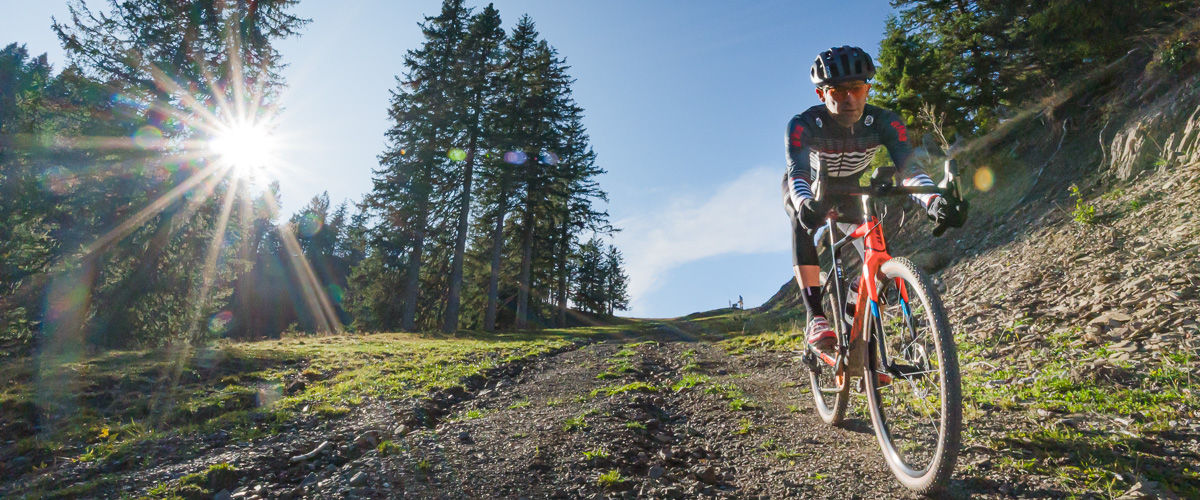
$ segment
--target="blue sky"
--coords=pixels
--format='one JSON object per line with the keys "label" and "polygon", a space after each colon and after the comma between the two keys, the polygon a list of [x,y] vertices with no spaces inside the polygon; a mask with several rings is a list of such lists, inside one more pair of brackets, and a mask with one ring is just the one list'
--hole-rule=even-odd
{"label": "blue sky", "polygon": [[[570,2],[547,0],[498,0],[494,2],[508,28],[525,12],[534,19],[542,36],[566,58],[575,79],[575,98],[587,111],[585,120],[600,165],[609,171],[599,180],[610,196],[609,213],[621,232],[612,239],[624,254],[631,279],[632,317],[671,317],[725,306],[741,294],[749,307],[762,303],[790,278],[789,231],[778,188],[784,167],[784,130],[790,117],[819,102],[806,75],[815,54],[833,45],[858,45],[875,55],[891,8],[886,1],[636,1]],[[283,157],[290,169],[281,178],[284,213],[291,213],[324,190],[336,202],[358,199],[371,188],[371,173],[384,146],[387,104],[406,51],[422,43],[417,21],[440,10],[440,0],[349,0],[337,2],[307,0],[299,4],[296,14],[313,20],[303,36],[278,44],[288,66],[279,134],[289,138]],[[65,1],[0,0],[0,44],[24,43],[32,54],[47,53],[58,70],[66,59],[51,29],[50,15],[66,20]]]}

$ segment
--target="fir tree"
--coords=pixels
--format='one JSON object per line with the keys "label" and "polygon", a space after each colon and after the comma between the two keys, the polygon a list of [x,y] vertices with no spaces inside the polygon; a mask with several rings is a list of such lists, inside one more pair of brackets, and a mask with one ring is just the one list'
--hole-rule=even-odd
{"label": "fir tree", "polygon": [[490,3],[482,12],[472,17],[460,56],[464,67],[460,93],[457,97],[460,103],[458,112],[459,126],[466,137],[467,150],[461,175],[462,181],[459,202],[453,260],[450,276],[443,331],[454,332],[458,326],[466,242],[469,230],[470,209],[472,200],[472,184],[475,176],[474,167],[482,142],[489,140],[484,125],[490,120],[487,116],[493,103],[498,84],[498,60],[500,44],[505,36],[498,11]]}

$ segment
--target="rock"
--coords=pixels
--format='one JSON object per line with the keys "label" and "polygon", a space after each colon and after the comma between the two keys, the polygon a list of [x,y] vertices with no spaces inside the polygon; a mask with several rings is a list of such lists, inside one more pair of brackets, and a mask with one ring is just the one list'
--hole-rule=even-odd
{"label": "rock", "polygon": [[307,384],[305,380],[301,379],[297,379],[287,386],[286,390],[286,394],[290,395],[294,395],[302,391],[306,388]]}
{"label": "rock", "polygon": [[357,473],[350,479],[349,484],[354,487],[363,486],[367,483],[368,478],[365,472],[361,471]]}
{"label": "rock", "polygon": [[311,472],[302,480],[301,485],[302,487],[310,485],[316,483],[319,479],[315,472]]}
{"label": "rock", "polygon": [[472,442],[472,438],[468,431],[462,431],[458,433],[458,437],[459,441],[464,443],[468,443]]}
{"label": "rock", "polygon": [[1136,342],[1129,340],[1125,340],[1109,346],[1108,347],[1109,351],[1128,352],[1136,352],[1138,349]]}
{"label": "rock", "polygon": [[355,446],[364,449],[375,448],[380,443],[379,431],[375,430],[368,430],[355,438],[354,442]]}
{"label": "rock", "polygon": [[706,467],[701,470],[694,473],[695,477],[697,480],[709,485],[715,485],[720,483],[715,470],[713,467]]}
{"label": "rock", "polygon": [[654,435],[655,440],[664,443],[670,443],[674,440],[672,437],[664,433],[658,433]]}
{"label": "rock", "polygon": [[662,477],[665,473],[665,469],[659,465],[655,465],[650,468],[648,472],[648,476],[652,479],[658,479]]}
{"label": "rock", "polygon": [[305,454],[296,456],[291,458],[290,462],[294,463],[309,460],[315,457],[321,453],[333,447],[329,441],[324,441],[313,450]]}
{"label": "rock", "polygon": [[1104,360],[1098,360],[1092,363],[1081,365],[1072,369],[1068,375],[1068,379],[1075,384],[1081,384],[1102,382],[1126,384],[1129,384],[1136,380],[1136,376],[1131,370],[1114,365]]}
{"label": "rock", "polygon": [[398,437],[405,437],[410,432],[408,426],[401,424],[396,427],[393,431],[393,436]]}
{"label": "rock", "polygon": [[213,500],[231,500],[232,496],[231,492],[227,489],[223,489],[213,496]]}

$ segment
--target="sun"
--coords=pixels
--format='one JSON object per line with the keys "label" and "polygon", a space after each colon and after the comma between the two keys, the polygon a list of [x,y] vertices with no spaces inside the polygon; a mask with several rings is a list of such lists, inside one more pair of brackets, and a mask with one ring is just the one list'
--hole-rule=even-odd
{"label": "sun", "polygon": [[277,144],[266,125],[253,123],[235,123],[218,129],[209,144],[209,149],[223,162],[230,166],[239,175],[248,175],[256,170],[270,167],[277,162]]}

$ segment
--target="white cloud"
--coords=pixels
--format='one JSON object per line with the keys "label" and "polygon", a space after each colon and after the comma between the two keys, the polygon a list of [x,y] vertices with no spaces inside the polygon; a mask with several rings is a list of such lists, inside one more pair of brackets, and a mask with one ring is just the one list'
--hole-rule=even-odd
{"label": "white cloud", "polygon": [[784,212],[780,190],[783,169],[760,167],[745,172],[738,178],[726,184],[715,193],[679,193],[675,198],[664,201],[660,207],[652,207],[640,214],[615,222],[623,230],[615,235],[614,242],[626,259],[626,270],[630,277],[631,304],[634,312],[647,295],[663,286],[663,277],[670,270],[686,263],[715,256],[772,252],[790,249],[790,227]]}

